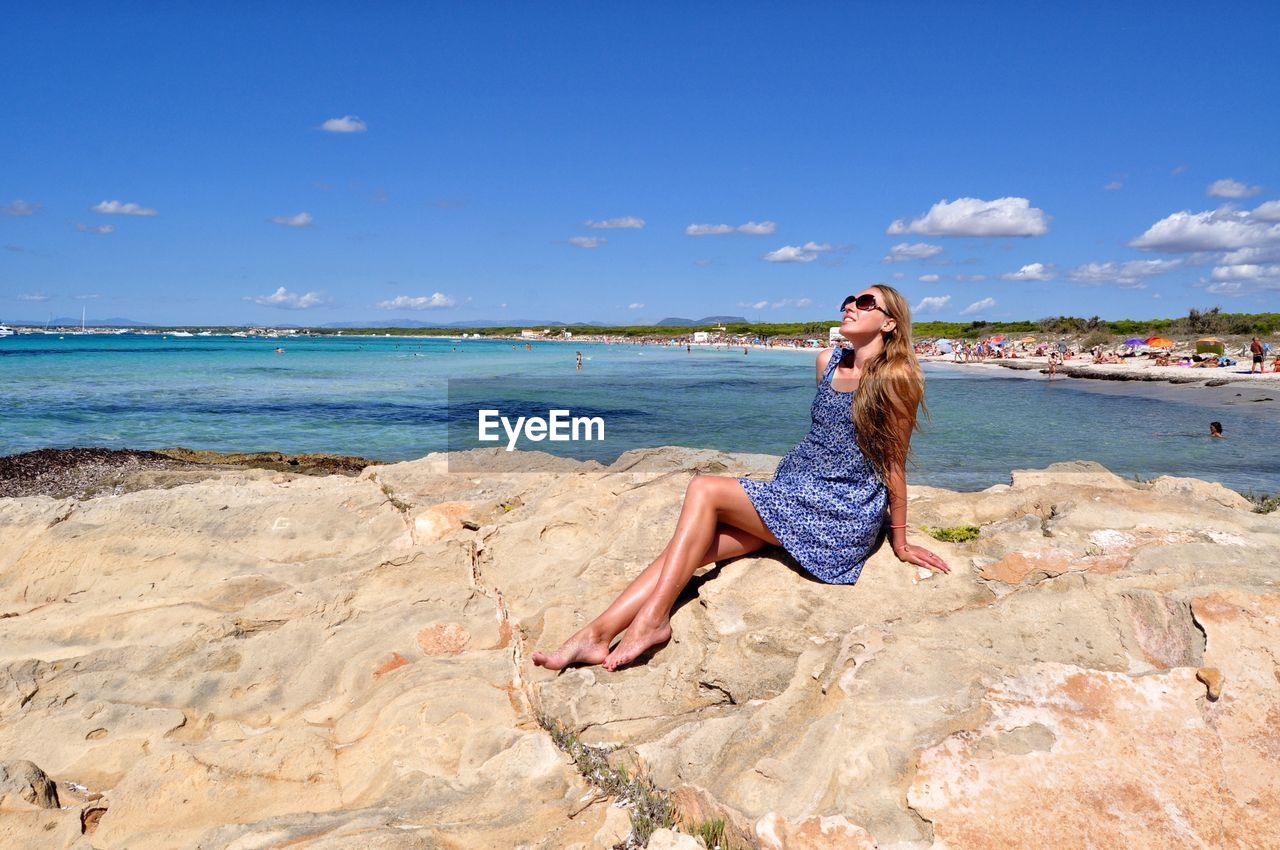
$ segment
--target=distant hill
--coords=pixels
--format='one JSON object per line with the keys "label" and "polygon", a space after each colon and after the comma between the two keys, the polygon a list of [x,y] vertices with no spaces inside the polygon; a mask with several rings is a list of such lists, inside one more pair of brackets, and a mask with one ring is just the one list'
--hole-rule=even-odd
{"label": "distant hill", "polygon": [[479,319],[448,323],[432,322],[408,319],[401,319],[329,323],[319,327],[339,329],[344,328],[439,328],[443,329],[454,328],[523,327],[531,328],[538,327],[595,326],[603,326],[607,324],[599,321],[569,322],[542,319],[536,320],[514,318],[512,319]]}
{"label": "distant hill", "polygon": [[[80,317],[56,317],[51,319],[29,320],[6,320],[6,324],[13,326],[42,327],[47,323],[51,326],[58,326],[65,327],[74,326],[79,327],[81,323]],[[126,318],[114,317],[99,319],[90,319],[85,321],[85,327],[150,327],[149,323],[140,322]]]}
{"label": "distant hill", "polygon": [[730,324],[735,323],[747,323],[746,317],[730,316],[710,316],[695,320],[676,317],[665,318],[656,323],[656,326],[680,326],[685,327],[699,325]]}

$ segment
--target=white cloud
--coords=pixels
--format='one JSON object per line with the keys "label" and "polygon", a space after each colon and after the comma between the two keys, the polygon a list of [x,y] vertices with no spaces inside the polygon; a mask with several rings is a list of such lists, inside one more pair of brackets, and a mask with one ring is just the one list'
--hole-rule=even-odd
{"label": "white cloud", "polygon": [[330,118],[323,122],[321,129],[328,132],[337,133],[361,133],[366,132],[367,126],[364,121],[354,116],[347,115],[340,118]]}
{"label": "white cloud", "polygon": [[686,235],[691,236],[724,235],[734,232],[734,228],[727,224],[691,224],[686,227],[685,231]]}
{"label": "white cloud", "polygon": [[768,307],[770,302],[766,300],[759,300],[761,301],[746,303],[748,302],[739,302],[737,306],[756,310],[762,310]]}
{"label": "white cloud", "polygon": [[1258,194],[1262,191],[1260,186],[1250,186],[1235,180],[1227,178],[1214,181],[1207,189],[1207,194],[1211,197],[1216,197],[1236,199],[1252,196]]}
{"label": "white cloud", "polygon": [[808,298],[800,298],[796,299],[788,298],[784,298],[769,304],[772,309],[779,309],[787,307],[804,308],[808,307],[812,305],[812,299]]}
{"label": "white cloud", "polygon": [[643,229],[646,223],[643,218],[632,216],[625,216],[596,221],[597,220],[587,220],[583,223],[586,227],[594,229]]}
{"label": "white cloud", "polygon": [[770,221],[757,222],[749,221],[736,227],[728,224],[690,224],[684,229],[687,236],[727,235],[736,232],[748,235],[770,235],[776,232],[777,227],[776,222]]}
{"label": "white cloud", "polygon": [[413,296],[401,295],[394,298],[380,302],[376,305],[379,309],[392,310],[408,309],[413,310],[423,310],[447,308],[455,306],[456,300],[440,292],[436,292],[429,296]]}
{"label": "white cloud", "polygon": [[301,228],[310,227],[313,223],[313,218],[310,213],[303,211],[291,216],[280,215],[272,217],[270,221],[278,225],[297,228]]}
{"label": "white cloud", "polygon": [[1123,188],[1123,182],[1119,180],[1113,180],[1104,185],[1104,190],[1109,191],[1115,191]]}
{"label": "white cloud", "polygon": [[133,202],[123,203],[117,200],[104,200],[91,208],[94,212],[111,215],[124,215],[148,217],[155,217],[157,213],[156,209],[147,208]]}
{"label": "white cloud", "polygon": [[1030,206],[1029,199],[1018,197],[1007,197],[989,201],[973,198],[959,198],[953,202],[942,200],[932,206],[928,213],[907,223],[903,218],[892,222],[886,232],[891,235],[911,233],[934,236],[1005,237],[1042,235],[1048,231],[1046,218],[1042,210]]}
{"label": "white cloud", "polygon": [[1208,286],[1206,291],[1212,294],[1235,295],[1242,294],[1243,287],[1241,283],[1237,282],[1226,282],[1222,283],[1215,283]]}
{"label": "white cloud", "polygon": [[1249,281],[1264,279],[1280,279],[1280,265],[1239,264],[1215,267],[1210,274],[1214,281],[1228,281],[1232,280]]}
{"label": "white cloud", "polygon": [[965,274],[955,274],[955,280],[961,282],[981,282],[987,280],[988,275],[980,274],[967,275]]}
{"label": "white cloud", "polygon": [[606,237],[573,236],[566,241],[572,246],[585,249],[594,249],[607,242]]}
{"label": "white cloud", "polygon": [[78,294],[73,297],[77,300],[96,300],[102,298],[101,294],[95,293],[90,293],[86,294]]}
{"label": "white cloud", "polygon": [[926,274],[919,277],[919,281],[929,283],[935,283],[939,281],[941,277],[937,274]]}
{"label": "white cloud", "polygon": [[762,259],[768,262],[779,263],[807,263],[812,262],[818,258],[818,254],[833,251],[833,246],[828,243],[818,243],[810,241],[801,246],[792,246],[788,245],[765,254]]}
{"label": "white cloud", "polygon": [[16,199],[9,204],[0,207],[0,213],[7,215],[24,217],[32,215],[39,209],[41,205],[37,203],[33,204],[22,199]]}
{"label": "white cloud", "polygon": [[891,277],[896,280],[901,280],[905,278],[905,273],[899,271],[891,273]]}
{"label": "white cloud", "polygon": [[1054,278],[1052,267],[1041,263],[1033,263],[1022,266],[1017,272],[1007,273],[1001,276],[1002,279],[1012,281],[1048,281]]}
{"label": "white cloud", "polygon": [[1184,164],[1176,166],[1171,170],[1170,174],[1174,176],[1184,173],[1188,170],[1188,166]]}
{"label": "white cloud", "polygon": [[1219,261],[1221,265],[1237,265],[1254,264],[1280,261],[1280,242],[1266,247],[1248,248],[1239,249],[1221,254]]}
{"label": "white cloud", "polygon": [[931,296],[923,298],[919,303],[912,308],[912,313],[932,313],[939,312],[947,306],[952,298],[949,294],[942,296]]}
{"label": "white cloud", "polygon": [[1264,215],[1256,217],[1249,212],[1226,208],[1196,213],[1185,211],[1175,213],[1155,223],[1143,234],[1129,243],[1131,247],[1147,250],[1175,253],[1202,251],[1226,251],[1280,244],[1280,224],[1271,224],[1268,217],[1274,210],[1267,203],[1258,207]]}
{"label": "white cloud", "polygon": [[641,309],[645,307],[645,303],[635,302],[628,305],[627,309],[632,310]]}
{"label": "white cloud", "polygon": [[286,309],[305,309],[323,303],[323,300],[317,292],[308,292],[301,294],[289,292],[285,287],[281,286],[272,295],[260,296],[244,296],[244,300],[248,300],[260,305],[276,307]]}
{"label": "white cloud", "polygon": [[960,311],[960,315],[971,315],[988,310],[996,306],[997,302],[992,298],[988,297],[973,303]]}
{"label": "white cloud", "polygon": [[920,243],[900,243],[893,246],[881,262],[887,264],[906,262],[931,258],[943,252],[943,246]]}
{"label": "white cloud", "polygon": [[50,300],[51,296],[44,293],[24,293],[16,296],[17,300],[31,302],[42,302]]}
{"label": "white cloud", "polygon": [[1252,211],[1251,218],[1258,221],[1267,222],[1280,222],[1280,200],[1273,200],[1262,203]]}
{"label": "white cloud", "polygon": [[1280,264],[1263,265],[1259,264],[1238,264],[1215,267],[1211,273],[1211,282],[1207,288],[1209,293],[1234,295],[1263,290],[1280,290]]}
{"label": "white cloud", "polygon": [[107,235],[113,233],[115,229],[114,225],[108,224],[93,226],[86,225],[82,223],[76,223],[76,229],[78,232],[95,234],[96,235]]}
{"label": "white cloud", "polygon": [[1075,281],[1090,284],[1098,284],[1113,283],[1125,288],[1146,288],[1143,279],[1172,271],[1184,265],[1184,260],[1153,259],[1121,262],[1089,263],[1078,266],[1070,272],[1070,278]]}

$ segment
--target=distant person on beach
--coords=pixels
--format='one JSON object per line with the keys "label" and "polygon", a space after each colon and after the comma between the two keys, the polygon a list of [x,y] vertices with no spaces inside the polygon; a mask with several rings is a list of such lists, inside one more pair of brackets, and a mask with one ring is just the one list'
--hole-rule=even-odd
{"label": "distant person on beach", "polygon": [[1250,346],[1250,352],[1252,356],[1251,374],[1256,370],[1260,375],[1264,370],[1263,365],[1264,353],[1264,349],[1259,336],[1253,336]]}
{"label": "distant person on beach", "polygon": [[[573,664],[602,665],[610,671],[629,663],[671,638],[669,618],[678,596],[699,567],[755,552],[769,545],[781,545],[814,579],[831,584],[855,584],[866,560],[886,536],[899,561],[944,574],[950,572],[945,560],[927,549],[908,543],[905,463],[924,390],[924,377],[911,345],[909,304],[897,290],[879,283],[843,300],[840,334],[852,347],[821,350],[816,361],[817,394],[811,408],[811,428],[807,436],[782,459],[771,481],[697,474],[689,484],[673,536],[662,551],[601,614],[567,639],[554,653],[535,652],[531,657],[535,665],[558,670]],[[621,641],[611,649],[614,639],[625,632]]]}
{"label": "distant person on beach", "polygon": [[1222,424],[1218,421],[1214,421],[1210,423],[1210,436],[1213,438],[1223,438],[1224,436]]}

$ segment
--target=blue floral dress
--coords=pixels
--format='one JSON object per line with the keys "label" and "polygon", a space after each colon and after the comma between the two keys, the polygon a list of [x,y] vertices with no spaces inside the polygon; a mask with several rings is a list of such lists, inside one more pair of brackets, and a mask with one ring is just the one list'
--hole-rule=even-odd
{"label": "blue floral dress", "polygon": [[738,479],[766,526],[806,571],[825,583],[855,584],[885,522],[887,490],[859,449],[851,416],[852,393],[833,390],[830,378],[848,350],[838,349],[830,358],[811,407],[811,430],[780,462],[771,481],[764,482],[743,478]]}

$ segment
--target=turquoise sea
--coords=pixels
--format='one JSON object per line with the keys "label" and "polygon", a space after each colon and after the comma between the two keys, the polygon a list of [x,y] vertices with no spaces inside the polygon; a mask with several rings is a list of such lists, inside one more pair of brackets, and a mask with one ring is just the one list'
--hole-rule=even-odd
{"label": "turquoise sea", "polygon": [[[178,445],[213,450],[341,453],[383,460],[409,459],[450,447],[450,400],[454,411],[453,448],[477,445],[458,413],[491,404],[511,416],[565,406],[578,415],[599,415],[608,425],[604,443],[520,443],[522,447],[609,461],[630,447],[680,445],[781,455],[805,434],[813,391],[813,355],[804,352],[694,348],[625,344],[534,342],[532,350],[508,340],[374,337],[255,338],[93,335],[21,335],[0,339],[0,455],[48,447],[93,446],[143,449]],[[1280,408],[1275,401],[1253,401],[1259,393],[1160,385],[1035,379],[1005,371],[927,366],[927,400],[931,419],[913,442],[912,481],[968,491],[1008,481],[1010,470],[1075,459],[1093,459],[1124,476],[1180,475],[1220,482],[1235,489],[1280,492]],[[1223,421],[1227,439],[1209,440],[1208,421]],[[574,369],[575,351],[583,354],[584,370]]]}

